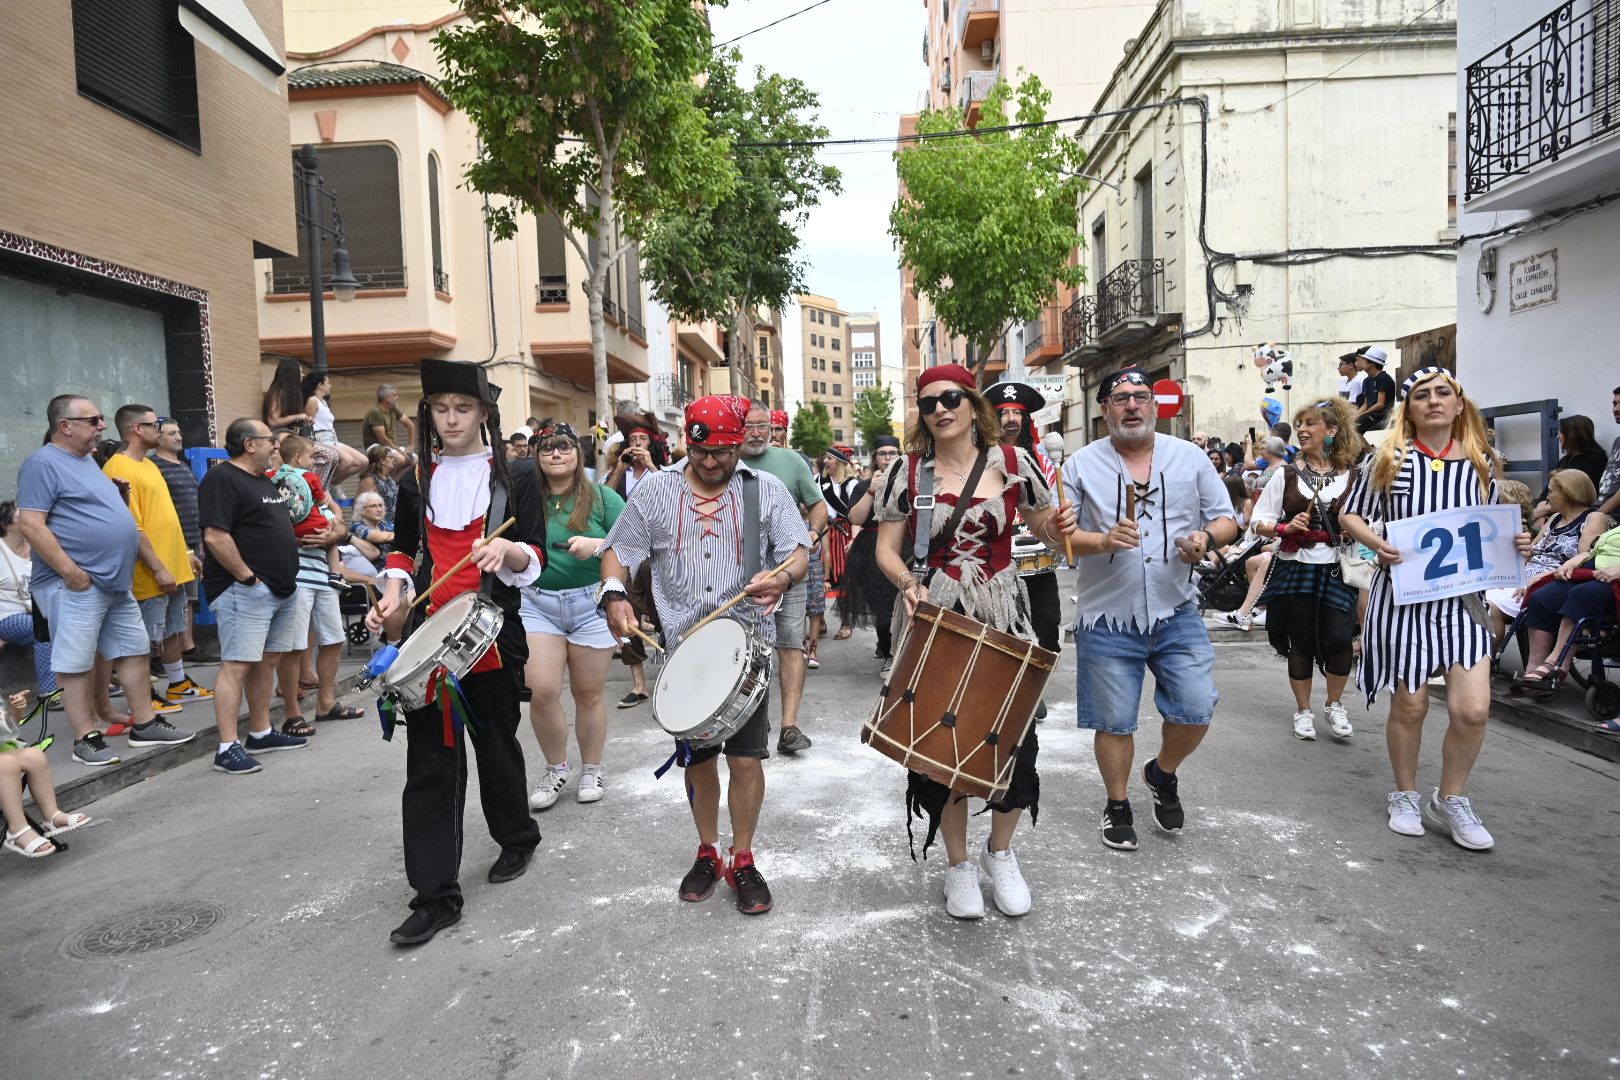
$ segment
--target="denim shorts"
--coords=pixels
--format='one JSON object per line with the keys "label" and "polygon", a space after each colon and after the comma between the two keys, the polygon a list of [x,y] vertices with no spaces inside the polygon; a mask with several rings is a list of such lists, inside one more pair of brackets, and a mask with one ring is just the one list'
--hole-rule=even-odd
{"label": "denim shorts", "polygon": [[267,654],[301,650],[307,646],[307,625],[298,626],[300,606],[298,589],[286,597],[277,597],[263,581],[252,587],[233,582],[212,604],[217,620],[222,661],[257,663]]}
{"label": "denim shorts", "polygon": [[155,644],[185,632],[187,626],[188,602],[184,589],[177,589],[173,593],[154,596],[138,601],[141,613],[150,641]]}
{"label": "denim shorts", "polygon": [[113,592],[94,585],[82,592],[73,591],[58,579],[32,591],[33,596],[49,624],[52,642],[52,667],[56,674],[79,674],[92,670],[97,652],[109,660],[149,655],[151,645],[139,606],[130,590]]}
{"label": "denim shorts", "polygon": [[569,644],[596,649],[615,649],[618,645],[603,614],[597,609],[595,585],[563,590],[546,590],[530,587],[521,589],[520,613],[525,632],[566,638]]}
{"label": "denim shorts", "polygon": [[299,608],[294,620],[300,642],[293,647],[299,651],[306,647],[310,629],[315,629],[317,644],[322,647],[342,644],[346,639],[339,603],[339,593],[329,586],[299,583],[295,593]]}
{"label": "denim shorts", "polygon": [[1077,680],[1077,727],[1117,735],[1131,735],[1137,730],[1144,673],[1151,669],[1155,679],[1154,702],[1165,722],[1207,726],[1219,698],[1213,678],[1215,652],[1194,603],[1183,604],[1156,632],[1144,633],[1131,628],[1111,629],[1105,620],[1076,632]]}
{"label": "denim shorts", "polygon": [[807,639],[808,629],[807,605],[808,599],[808,581],[801,581],[782,595],[782,599],[774,615],[775,623],[775,644],[778,649],[802,648]]}

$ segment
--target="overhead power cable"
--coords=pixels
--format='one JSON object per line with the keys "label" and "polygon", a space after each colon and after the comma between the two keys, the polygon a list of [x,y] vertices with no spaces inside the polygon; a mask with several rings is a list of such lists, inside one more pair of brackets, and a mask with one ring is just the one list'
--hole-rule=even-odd
{"label": "overhead power cable", "polygon": [[817,1],[764,25],[752,29],[713,46],[716,50],[735,43],[764,30],[769,29],[806,13],[831,1],[829,0],[815,0]]}

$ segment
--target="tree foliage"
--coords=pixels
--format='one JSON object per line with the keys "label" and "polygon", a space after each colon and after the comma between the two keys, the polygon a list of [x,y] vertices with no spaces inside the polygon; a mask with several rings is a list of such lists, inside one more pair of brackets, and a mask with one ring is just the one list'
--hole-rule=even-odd
{"label": "tree foliage", "polygon": [[826,404],[820,401],[813,401],[807,405],[802,405],[795,414],[789,434],[789,445],[816,460],[824,456],[834,441],[830,416]]}
{"label": "tree foliage", "polygon": [[[498,198],[487,211],[488,222],[497,238],[511,238],[523,213],[553,211],[566,224],[571,242],[585,264],[598,416],[612,415],[602,303],[609,269],[644,235],[652,218],[676,208],[691,210],[725,197],[735,180],[728,139],[714,129],[698,101],[697,79],[709,63],[713,44],[704,12],[688,0],[462,0],[465,18],[441,31],[434,39],[445,73],[440,86],[451,102],[469,115],[478,132],[481,152],[464,173],[469,188]],[[591,259],[587,235],[599,239],[597,258]],[[586,188],[597,194],[595,207],[582,196]]]}
{"label": "tree foliage", "polygon": [[[918,140],[895,154],[902,192],[890,215],[890,233],[899,244],[902,262],[914,271],[916,291],[928,296],[942,325],[975,345],[981,371],[995,342],[1012,323],[1034,320],[1057,297],[1060,286],[1074,286],[1084,279],[1083,269],[1070,263],[1071,252],[1084,245],[1078,226],[1078,198],[1087,185],[1076,175],[1086,156],[1077,142],[1052,126],[1028,127],[1013,131],[991,130],[1011,123],[1034,124],[1044,121],[1051,96],[1035,75],[1028,75],[1016,89],[999,80],[982,104],[978,133]],[[966,128],[963,111],[950,107],[922,112],[916,128],[921,136]],[[1016,101],[1016,111],[1009,120],[1008,107]]]}
{"label": "tree foliage", "polygon": [[878,436],[893,434],[892,418],[894,401],[891,385],[861,389],[854,404],[853,415],[853,425],[862,435],[865,447],[869,452]]}
{"label": "tree foliage", "polygon": [[656,296],[676,317],[696,322],[713,319],[731,329],[732,371],[747,372],[747,386],[733,389],[754,396],[754,367],[751,362],[756,307],[780,308],[804,289],[804,261],[796,256],[809,212],[824,196],[841,191],[839,170],[818,162],[814,147],[802,145],[760,147],[739,145],[766,142],[806,143],[826,138],[828,133],[815,116],[819,98],[801,81],[756,69],[752,86],[744,87],[738,77],[739,52],[732,50],[714,56],[697,99],[714,132],[736,146],[737,178],[727,195],[695,210],[681,209],[660,215],[652,224],[642,250],[644,275]]}

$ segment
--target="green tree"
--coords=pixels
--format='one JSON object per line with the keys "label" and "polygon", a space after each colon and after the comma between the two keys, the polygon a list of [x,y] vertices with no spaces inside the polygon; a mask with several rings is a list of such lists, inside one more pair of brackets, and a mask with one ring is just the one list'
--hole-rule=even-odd
{"label": "green tree", "polygon": [[792,296],[804,291],[804,261],[796,256],[809,212],[825,195],[840,192],[840,171],[817,161],[812,143],[829,134],[815,117],[819,98],[801,81],[756,69],[752,87],[743,87],[738,78],[739,52],[733,50],[714,56],[698,98],[714,132],[736,145],[737,178],[728,195],[694,210],[680,209],[656,218],[641,249],[644,274],[655,296],[678,318],[696,321],[713,319],[730,329],[728,357],[733,373],[743,376],[733,391],[757,397],[757,373],[752,358],[758,307],[782,308]]}
{"label": "green tree", "polygon": [[854,403],[853,417],[854,426],[862,435],[865,447],[869,452],[877,436],[888,435],[893,433],[892,420],[894,401],[891,385],[862,389]]}
{"label": "green tree", "polygon": [[789,445],[817,461],[824,456],[834,441],[830,415],[824,402],[814,401],[807,405],[801,405],[795,414],[790,430]]}
{"label": "green tree", "polygon": [[[1044,120],[1052,96],[1035,75],[1028,75],[1015,91],[1004,81],[996,82],[983,104],[978,133],[922,139],[895,153],[902,193],[891,212],[889,231],[899,245],[902,263],[914,271],[916,291],[928,296],[942,325],[974,346],[979,374],[997,340],[1015,323],[1033,320],[1057,297],[1060,286],[1074,286],[1084,279],[1083,269],[1070,263],[1071,252],[1084,245],[1077,224],[1078,197],[1087,187],[1077,175],[1086,155],[1077,142],[1052,126],[1025,127],[1014,131],[992,130],[1010,124],[1037,124]],[[965,129],[963,111],[950,107],[922,112],[916,128],[920,136]],[[1009,119],[1007,109],[1016,97],[1016,113]]]}
{"label": "green tree", "polygon": [[[440,32],[434,40],[445,72],[440,87],[455,106],[467,113],[478,131],[480,153],[464,173],[469,188],[505,200],[490,204],[485,217],[497,238],[511,238],[522,213],[554,212],[566,224],[571,243],[584,261],[598,416],[612,416],[603,309],[608,270],[634,246],[654,217],[673,208],[696,208],[726,197],[735,179],[729,144],[698,104],[698,78],[709,63],[713,43],[704,11],[689,0],[462,0],[463,20]],[[596,258],[592,258],[587,236],[598,239]]]}

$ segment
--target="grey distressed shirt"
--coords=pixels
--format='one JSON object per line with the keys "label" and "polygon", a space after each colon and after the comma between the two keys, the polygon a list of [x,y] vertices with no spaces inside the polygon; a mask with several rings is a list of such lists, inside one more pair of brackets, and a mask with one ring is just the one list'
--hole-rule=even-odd
{"label": "grey distressed shirt", "polygon": [[[651,557],[654,602],[671,651],[694,623],[740,592],[752,575],[743,567],[743,476],[750,474],[759,476],[761,547],[761,569],[770,569],[788,558],[796,548],[808,547],[809,533],[787,488],[773,476],[740,462],[723,494],[715,501],[700,500],[687,484],[684,460],[677,468],[646,475],[632,493],[606,539],[605,548],[611,548],[630,573]],[[727,612],[774,644],[775,619],[762,617],[763,606],[746,600]]]}
{"label": "grey distressed shirt", "polygon": [[[1189,442],[1158,433],[1155,442],[1147,494],[1137,498],[1137,519],[1142,541],[1137,549],[1081,557],[1076,626],[1085,629],[1106,618],[1112,628],[1151,632],[1159,628],[1182,605],[1195,599],[1196,592],[1189,565],[1182,561],[1173,541],[1223,518],[1236,516],[1224,485],[1203,451]],[[1065,461],[1061,474],[1067,497],[1074,506],[1080,530],[1106,533],[1124,516],[1130,473],[1108,437],[1093,441]]]}

